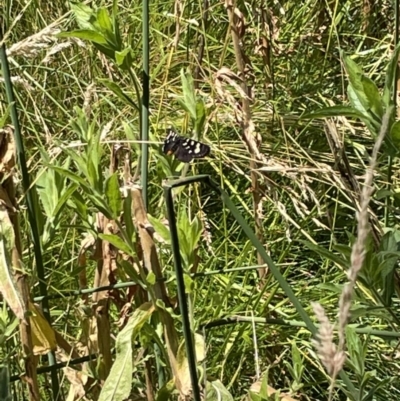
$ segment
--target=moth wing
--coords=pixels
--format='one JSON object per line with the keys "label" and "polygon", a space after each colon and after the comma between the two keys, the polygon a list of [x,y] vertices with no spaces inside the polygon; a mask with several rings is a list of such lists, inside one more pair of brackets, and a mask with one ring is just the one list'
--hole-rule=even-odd
{"label": "moth wing", "polygon": [[162,149],[163,153],[168,154],[175,153],[175,152],[178,148],[179,147],[180,139],[176,132],[171,129],[170,129],[167,136],[164,141],[164,143]]}
{"label": "moth wing", "polygon": [[209,146],[200,142],[196,141],[194,141],[195,143],[192,149],[193,149],[193,156],[196,158],[202,158],[207,156],[208,154],[209,156],[210,150],[211,150]]}
{"label": "moth wing", "polygon": [[178,146],[178,147],[174,154],[177,159],[182,162],[188,163],[192,160],[194,156],[190,149],[186,148],[183,146]]}

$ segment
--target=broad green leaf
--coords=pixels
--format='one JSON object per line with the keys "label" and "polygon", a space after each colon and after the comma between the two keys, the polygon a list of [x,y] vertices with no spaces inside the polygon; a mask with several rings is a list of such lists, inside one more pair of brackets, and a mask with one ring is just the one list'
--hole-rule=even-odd
{"label": "broad green leaf", "polygon": [[99,238],[106,241],[110,242],[113,246],[122,251],[128,255],[132,256],[136,256],[136,252],[135,252],[118,236],[114,234],[98,234]]}
{"label": "broad green leaf", "polygon": [[78,38],[83,40],[87,40],[96,44],[103,45],[107,45],[107,41],[103,34],[97,32],[93,30],[73,30],[75,31],[57,33],[59,34],[55,35],[58,37],[65,38],[71,38],[69,37]]}
{"label": "broad green leaf", "polygon": [[166,225],[163,223],[158,219],[148,214],[147,216],[151,224],[155,230],[158,235],[167,243],[170,243],[170,232]]}
{"label": "broad green leaf", "polygon": [[399,151],[400,149],[400,121],[396,121],[392,126],[390,132],[390,136],[394,144],[397,148]]}
{"label": "broad green leaf", "polygon": [[97,10],[97,21],[98,26],[103,33],[111,33],[113,32],[113,28],[112,23],[109,17],[109,13],[106,9],[102,7]]}
{"label": "broad green leaf", "polygon": [[94,10],[88,6],[82,3],[70,3],[71,10],[73,11],[77,23],[81,29],[92,29],[92,25],[90,22],[91,19],[93,14],[94,14]]}
{"label": "broad green leaf", "polygon": [[362,76],[361,81],[363,86],[364,92],[368,100],[371,109],[373,113],[381,119],[384,113],[382,105],[381,97],[378,89],[375,83],[369,78],[365,76]]}
{"label": "broad green leaf", "polygon": [[364,89],[363,82],[362,84],[363,73],[362,69],[349,57],[342,52],[343,59],[345,67],[350,83],[351,87],[353,90],[359,102],[362,106],[362,108],[368,111],[370,107],[370,103]]}
{"label": "broad green leaf", "polygon": [[129,397],[132,385],[133,363],[133,350],[132,345],[139,333],[142,327],[151,316],[154,311],[154,306],[149,302],[140,306],[135,310],[125,326],[118,335],[116,341],[116,356],[115,361],[101,391],[99,401],[122,401]]}
{"label": "broad green leaf", "polygon": [[151,271],[147,274],[146,280],[148,284],[149,283],[150,285],[154,285],[156,282],[156,278],[155,274]]}
{"label": "broad green leaf", "polygon": [[206,117],[206,109],[203,100],[198,100],[196,106],[196,114],[195,125],[196,139],[200,139],[203,130]]}
{"label": "broad green leaf", "polygon": [[108,44],[109,43],[107,40],[107,45],[103,45],[98,43],[93,42],[94,47],[99,51],[105,55],[112,60],[115,61],[115,47]]}
{"label": "broad green leaf", "polygon": [[358,375],[363,376],[364,372],[364,357],[363,346],[354,328],[350,326],[346,326],[346,339],[347,347],[350,359],[349,361],[352,366],[354,370]]}
{"label": "broad green leaf", "polygon": [[58,201],[59,194],[56,187],[55,182],[55,176],[56,172],[52,169],[47,169],[39,171],[37,180],[36,185],[39,197],[44,209],[47,218],[53,217],[53,212]]}
{"label": "broad green leaf", "polygon": [[189,113],[192,119],[195,121],[197,120],[197,115],[196,110],[197,106],[196,97],[193,78],[191,74],[189,69],[185,70],[181,68],[181,80],[182,84],[183,98],[181,103],[183,106]]}
{"label": "broad green leaf", "polygon": [[118,177],[118,173],[113,173],[107,180],[105,186],[105,193],[108,204],[114,216],[114,219],[118,219],[122,209],[122,200],[119,185]]}
{"label": "broad green leaf", "polygon": [[115,59],[117,64],[124,70],[129,70],[131,67],[133,63],[132,52],[132,50],[129,46],[121,51],[116,51],[115,54]]}
{"label": "broad green leaf", "polygon": [[301,356],[300,352],[295,342],[293,340],[292,345],[292,359],[294,376],[293,378],[300,383],[304,369],[303,360]]}
{"label": "broad green leaf", "polygon": [[101,188],[102,183],[99,176],[99,164],[95,163],[95,161],[90,158],[87,158],[87,170],[86,168],[87,173],[86,178],[89,182],[91,187],[93,190],[101,192]]}
{"label": "broad green leaf", "polygon": [[387,69],[386,74],[385,85],[383,95],[383,102],[386,108],[391,105],[393,101],[392,96],[393,98],[393,93],[395,86],[395,74],[398,67],[398,62],[400,51],[400,42],[396,47],[393,53]]}
{"label": "broad green leaf", "polygon": [[347,92],[348,98],[352,108],[356,110],[360,113],[365,116],[369,115],[368,113],[368,109],[364,107],[364,106],[360,101],[353,87],[349,84],[347,88]]}
{"label": "broad green leaf", "polygon": [[121,34],[119,29],[118,14],[118,0],[113,0],[112,13],[112,17],[114,29],[114,32],[116,40],[117,43],[120,44],[120,45],[122,49],[122,43]]}

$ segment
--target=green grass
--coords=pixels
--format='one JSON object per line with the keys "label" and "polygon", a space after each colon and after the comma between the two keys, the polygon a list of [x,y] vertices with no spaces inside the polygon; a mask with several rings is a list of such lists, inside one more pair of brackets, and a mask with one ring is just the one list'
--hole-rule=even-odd
{"label": "green grass", "polygon": [[[321,302],[333,323],[338,311],[338,299],[349,267],[348,248],[357,232],[355,217],[359,195],[341,168],[343,161],[340,151],[334,154],[328,144],[324,120],[300,120],[301,115],[327,106],[348,104],[347,79],[339,49],[350,55],[382,91],[387,64],[393,51],[394,18],[390,2],[371,7],[366,25],[365,18],[366,2],[331,3],[330,8],[318,1],[274,3],[260,13],[258,2],[237,3],[246,20],[246,30],[242,40],[243,50],[251,62],[252,70],[247,78],[254,94],[250,107],[256,132],[261,135],[260,151],[265,157],[260,175],[262,227],[265,247],[309,315],[313,316],[311,302]],[[39,38],[41,45],[33,56],[24,51],[10,58],[11,74],[24,80],[24,85],[14,83],[31,179],[39,184],[40,212],[36,219],[42,227],[43,255],[48,291],[52,294],[78,289],[80,285],[94,286],[96,263],[87,252],[87,264],[80,263],[79,253],[86,234],[97,235],[96,217],[101,201],[106,198],[112,147],[116,140],[130,149],[130,171],[135,174],[141,145],[126,141],[140,138],[139,112],[104,84],[104,78],[114,82],[137,104],[133,75],[140,80],[142,55],[141,6],[138,2],[118,2],[118,18],[124,47],[131,46],[132,70],[124,69],[98,51],[91,42],[66,38]],[[212,158],[191,165],[185,175],[207,174],[228,192],[237,207],[253,227],[254,220],[248,149],[242,139],[242,129],[237,120],[238,82],[217,80],[223,66],[238,74],[226,10],[222,2],[211,3],[204,31],[201,1],[183,3],[178,28],[172,1],[152,1],[150,8],[150,70],[151,78],[150,123],[149,214],[165,225],[166,210],[161,186],[165,179],[182,174],[180,164],[162,155],[160,148],[165,128],[172,125],[189,137],[194,127],[191,116],[178,101],[184,94],[180,71],[187,68],[195,75],[200,36],[204,34],[205,45],[197,94],[205,105],[206,115],[199,138],[212,147]],[[246,395],[259,374],[268,374],[268,385],[299,400],[327,400],[330,381],[311,343],[311,335],[304,327],[269,324],[236,323],[207,330],[205,339],[207,358],[203,365],[208,381],[220,380],[236,400]],[[299,314],[270,274],[262,287],[255,269],[196,278],[190,293],[191,319],[196,329],[209,322],[235,315],[299,321]],[[187,250],[187,270],[203,272],[257,265],[257,256],[251,244],[215,193],[200,186],[186,187],[175,199],[177,214],[199,219],[198,238]],[[358,334],[359,344],[349,335],[353,345],[345,369],[357,390],[367,380],[365,392],[372,391],[376,400],[398,399],[396,341]],[[12,2],[8,17],[11,28],[5,41],[8,48],[54,23],[63,32],[79,28],[66,2],[34,2],[25,7],[25,3]],[[389,288],[361,277],[354,296],[352,325],[398,332],[398,294],[393,291],[391,304],[384,308],[378,295]],[[90,297],[50,300],[53,327],[71,344],[85,340],[90,318],[96,312]],[[385,204],[388,162],[386,150],[382,151],[374,182],[376,189],[371,205],[379,240],[386,229],[398,230],[398,157],[393,158],[390,204]],[[353,175],[361,185],[374,139],[363,123],[343,117],[332,119]],[[145,398],[145,358],[149,364],[155,393],[160,394],[153,348],[157,320],[145,323],[132,351],[134,359],[132,396]],[[23,372],[22,349],[11,311],[1,313],[0,357],[10,363],[11,376]],[[29,274],[31,296],[40,295],[23,191],[17,186],[21,215],[24,267]],[[126,323],[123,306],[132,303],[132,314],[146,299],[137,285],[133,293],[118,289],[120,301],[112,300],[109,318],[113,351],[120,321]],[[71,171],[83,182],[68,199],[52,227],[45,201],[57,192],[49,189],[50,181],[57,178],[59,193],[55,200],[74,183]],[[171,249],[169,242],[155,241],[170,298],[177,296]],[[135,281],[151,292],[151,277],[138,277],[119,266],[115,274],[119,281]],[[100,367],[93,367],[87,396],[97,400],[102,385]],[[88,125],[93,124],[91,133],[101,136],[100,145],[94,141],[93,146],[69,146],[75,141],[89,142]],[[50,376],[38,375],[39,387],[44,399],[51,399],[46,387]],[[347,399],[340,379],[334,400]],[[56,53],[45,63],[46,53],[62,44],[70,44]],[[180,343],[183,339],[179,316],[173,315]],[[63,394],[70,388],[68,377],[61,371]],[[93,159],[93,169],[85,173],[79,164]],[[101,2],[111,16],[113,2]],[[25,388],[19,382],[14,389],[21,397]],[[116,169],[121,183],[123,178],[123,162]],[[342,266],[332,260],[344,254]],[[7,108],[5,99],[0,105],[1,116]],[[128,231],[126,215],[120,228]],[[167,366],[164,373],[171,380],[171,369]],[[103,152],[97,161],[94,156],[96,151]],[[162,362],[168,364],[168,358],[162,354]],[[76,109],[86,109],[80,117]],[[43,173],[50,180],[43,184]],[[48,363],[42,357],[39,366]],[[70,124],[80,121],[80,128]],[[385,224],[386,209],[390,218]]]}

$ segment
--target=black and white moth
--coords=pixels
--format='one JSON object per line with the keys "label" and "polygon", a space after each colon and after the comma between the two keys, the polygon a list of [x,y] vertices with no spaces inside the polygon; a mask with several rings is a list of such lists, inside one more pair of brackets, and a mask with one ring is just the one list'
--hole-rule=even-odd
{"label": "black and white moth", "polygon": [[210,152],[210,147],[207,145],[195,140],[188,138],[179,136],[173,129],[168,129],[168,134],[164,142],[162,150],[165,154],[170,155],[172,154],[180,161],[187,163],[191,162],[195,158],[202,158],[207,156]]}

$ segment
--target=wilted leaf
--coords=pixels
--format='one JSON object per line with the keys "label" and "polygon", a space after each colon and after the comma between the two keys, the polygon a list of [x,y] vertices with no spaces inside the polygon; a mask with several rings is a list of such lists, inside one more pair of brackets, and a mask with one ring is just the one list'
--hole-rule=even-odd
{"label": "wilted leaf", "polygon": [[33,351],[34,355],[44,355],[51,351],[54,351],[57,347],[55,334],[54,331],[50,325],[47,320],[43,315],[40,309],[34,304],[30,302],[29,305],[29,309],[32,313],[30,320],[32,332],[32,338],[34,349]]}
{"label": "wilted leaf", "polygon": [[13,227],[8,215],[6,208],[0,203],[0,291],[7,303],[18,319],[24,320],[26,310],[25,310],[23,301],[17,289],[13,274],[12,257],[11,257],[15,243],[15,237]]}

